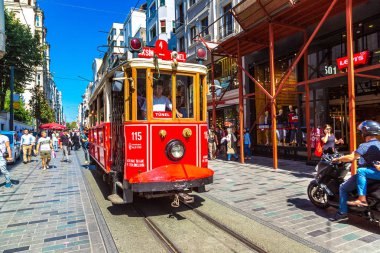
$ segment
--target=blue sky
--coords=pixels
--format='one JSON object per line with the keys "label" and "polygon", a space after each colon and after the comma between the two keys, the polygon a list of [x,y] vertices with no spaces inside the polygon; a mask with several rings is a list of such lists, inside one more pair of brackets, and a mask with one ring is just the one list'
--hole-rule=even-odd
{"label": "blue sky", "polygon": [[[135,6],[137,2],[144,2],[136,0],[61,0],[37,0],[38,4],[45,14],[45,25],[47,28],[47,40],[51,47],[51,71],[55,77],[55,81],[60,91],[62,91],[64,112],[67,118],[67,123],[76,120],[78,104],[82,101],[81,96],[84,92],[88,82],[80,80],[78,76],[92,79],[92,62],[94,58],[102,58],[104,53],[97,51],[98,46],[107,45],[107,34],[99,31],[109,31],[113,22],[123,23],[127,17],[131,8]],[[105,51],[107,48],[102,47],[101,50]]]}

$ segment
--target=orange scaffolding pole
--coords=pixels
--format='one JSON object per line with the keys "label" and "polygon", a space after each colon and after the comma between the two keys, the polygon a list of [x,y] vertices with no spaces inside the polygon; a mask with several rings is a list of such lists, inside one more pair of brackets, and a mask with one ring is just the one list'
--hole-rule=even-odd
{"label": "orange scaffolding pole", "polygon": [[211,52],[211,78],[212,100],[212,108],[213,108],[212,112],[212,116],[213,126],[215,130],[216,128],[216,96],[214,82],[215,77],[214,74],[214,58]]}
{"label": "orange scaffolding pole", "polygon": [[283,86],[288,79],[291,73],[294,69],[307,49],[314,38],[320,29],[322,25],[325,21],[335,5],[338,1],[339,0],[333,0],[326,12],[314,30],[312,34],[307,41],[303,46],[293,62],[284,76],[281,80],[278,88],[274,96],[276,98],[283,87]]}
{"label": "orange scaffolding pole", "polygon": [[[243,83],[242,72],[242,68],[238,68],[238,72],[239,90],[239,124],[240,130],[239,128],[240,140],[240,162],[244,164],[245,159],[244,158],[244,110],[243,91]],[[237,44],[238,52],[238,57],[237,62],[238,60],[239,65],[242,65],[242,57],[240,51],[240,42],[238,39],[238,46]]]}
{"label": "orange scaffolding pole", "polygon": [[[309,76],[308,69],[308,50],[306,50],[304,56],[304,73],[305,89],[305,108],[306,114],[305,121],[307,132],[307,141],[306,139],[307,145],[307,153],[308,161],[310,161],[312,156],[311,147],[311,141],[310,136],[311,138],[310,119],[310,90],[308,80],[308,74]],[[304,40],[306,43],[307,39],[307,35],[308,34],[304,33]]]}
{"label": "orange scaffolding pole", "polygon": [[274,169],[278,169],[278,163],[277,142],[277,136],[276,132],[277,128],[276,123],[276,109],[275,90],[276,85],[275,80],[275,75],[274,54],[274,45],[273,24],[269,22],[269,54],[270,76],[270,80],[271,88],[270,90],[272,98],[271,99],[271,107],[272,129],[272,138],[273,160],[273,165]]}
{"label": "orange scaffolding pole", "polygon": [[[356,122],[355,99],[355,86],[354,75],[353,52],[353,36],[352,13],[352,0],[346,0],[346,29],[347,47],[348,67],[347,71],[348,81],[348,88],[349,110],[349,116],[350,138],[350,152],[353,152],[356,148]],[[356,162],[353,162],[351,169],[351,174],[356,174]]]}

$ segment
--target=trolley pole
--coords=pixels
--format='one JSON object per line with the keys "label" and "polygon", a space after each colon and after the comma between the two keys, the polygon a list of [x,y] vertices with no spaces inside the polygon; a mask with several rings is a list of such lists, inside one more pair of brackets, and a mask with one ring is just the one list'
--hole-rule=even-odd
{"label": "trolley pole", "polygon": [[[350,152],[353,152],[356,148],[356,127],[355,92],[354,70],[353,57],[353,36],[352,13],[352,0],[346,0],[346,19],[347,47],[348,67],[347,71],[348,81],[348,88],[349,110],[349,117],[350,139]],[[356,162],[353,162],[351,169],[351,174],[356,174]]]}
{"label": "trolley pole", "polygon": [[12,131],[14,130],[14,109],[13,105],[14,85],[14,66],[11,66],[10,69],[10,115],[9,126],[9,130]]}

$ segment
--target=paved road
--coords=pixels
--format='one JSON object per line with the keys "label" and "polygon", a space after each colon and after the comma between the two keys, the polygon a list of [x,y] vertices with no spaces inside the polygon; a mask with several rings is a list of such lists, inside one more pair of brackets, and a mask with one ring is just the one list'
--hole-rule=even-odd
{"label": "paved road", "polygon": [[[105,247],[95,215],[90,201],[89,194],[86,189],[80,166],[72,154],[72,163],[60,163],[60,152],[57,157],[51,161],[52,168],[45,171],[40,170],[40,163],[35,156],[31,164],[19,163],[10,167],[11,176],[15,186],[10,190],[0,187],[0,251],[5,253],[26,251],[31,252],[105,252]],[[0,181],[4,186],[2,174]]]}
{"label": "paved road", "polygon": [[234,162],[228,162],[221,160],[210,161],[209,166],[215,171],[214,182],[206,195],[217,201],[238,211],[245,215],[279,231],[288,236],[312,246],[320,247],[320,251],[347,252],[380,252],[380,227],[363,219],[354,217],[346,224],[337,224],[329,222],[327,218],[332,216],[336,210],[331,208],[325,210],[321,210],[313,206],[309,201],[307,195],[307,186],[313,177],[314,167],[306,166],[303,162],[280,160],[279,165],[280,169],[276,171],[271,168],[272,162],[271,158],[255,157],[250,164],[241,164]]}

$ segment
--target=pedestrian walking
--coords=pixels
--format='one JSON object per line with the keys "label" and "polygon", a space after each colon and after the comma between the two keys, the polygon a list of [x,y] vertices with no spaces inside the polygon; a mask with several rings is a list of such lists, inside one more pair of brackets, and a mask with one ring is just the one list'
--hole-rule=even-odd
{"label": "pedestrian walking", "polygon": [[82,146],[85,156],[85,163],[86,165],[89,164],[89,154],[88,150],[89,146],[88,134],[88,130],[86,128],[83,133],[81,135],[81,140]]}
{"label": "pedestrian walking", "polygon": [[58,152],[58,146],[59,148],[58,143],[59,134],[55,131],[53,131],[52,135],[53,147],[55,152]]}
{"label": "pedestrian walking", "polygon": [[47,133],[44,131],[41,132],[41,136],[38,140],[37,145],[35,152],[35,153],[37,156],[39,152],[40,154],[40,155],[42,163],[42,170],[47,170],[45,169],[49,168],[49,164],[51,159],[51,153],[53,149],[52,141],[51,141],[50,137],[47,137]]}
{"label": "pedestrian walking", "polygon": [[227,158],[229,162],[231,159],[232,154],[237,161],[238,157],[238,156],[236,152],[236,143],[237,139],[235,135],[232,130],[232,128],[228,128],[227,130],[227,134],[228,133],[226,137],[227,145]]}
{"label": "pedestrian walking", "polygon": [[26,164],[26,163],[31,162],[31,158],[33,143],[33,137],[29,132],[27,129],[25,129],[21,138],[20,146],[22,147],[23,157],[23,163]]}
{"label": "pedestrian walking", "polygon": [[13,160],[10,145],[9,139],[7,136],[0,134],[0,172],[4,175],[5,179],[5,187],[7,188],[11,188],[13,185],[11,181],[10,174],[8,170],[7,169],[7,160],[10,161],[12,161]]}
{"label": "pedestrian walking", "polygon": [[63,151],[63,156],[61,162],[71,162],[69,158],[70,142],[70,136],[67,130],[64,130],[63,133],[60,138],[61,142],[61,148]]}
{"label": "pedestrian walking", "polygon": [[245,159],[250,160],[251,158],[251,143],[249,131],[249,128],[247,128],[245,129],[244,138],[244,153]]}
{"label": "pedestrian walking", "polygon": [[217,142],[217,138],[216,136],[213,128],[212,128],[208,130],[208,146],[210,159],[212,160],[216,159],[216,152]]}

